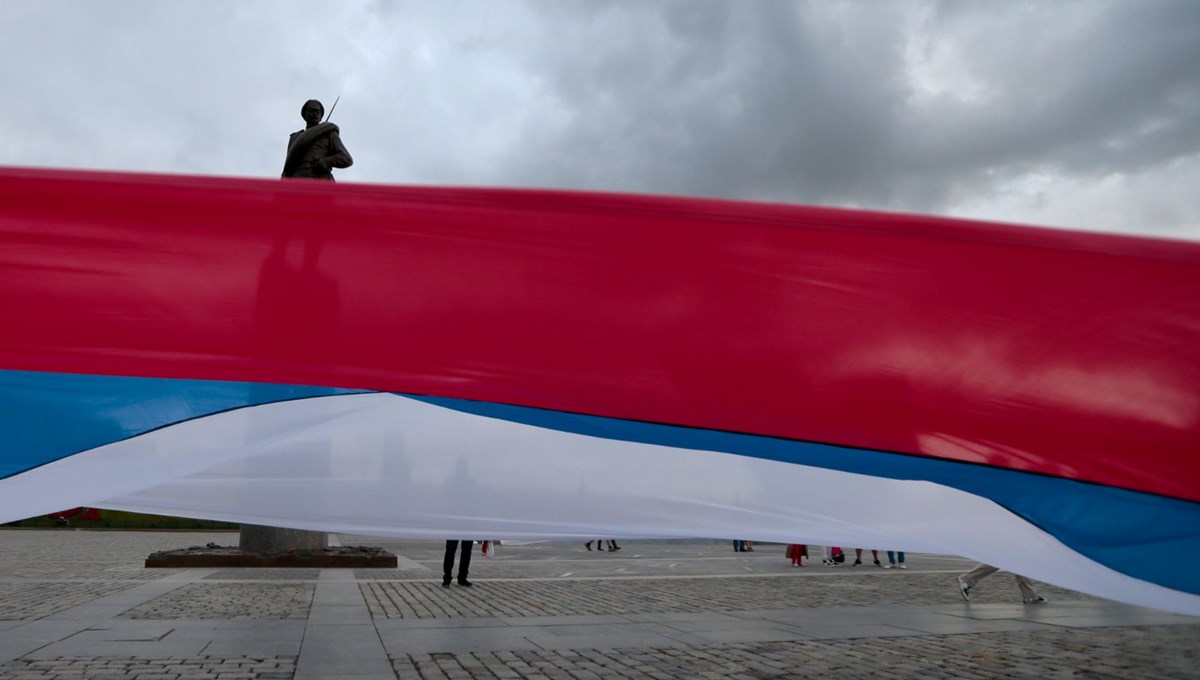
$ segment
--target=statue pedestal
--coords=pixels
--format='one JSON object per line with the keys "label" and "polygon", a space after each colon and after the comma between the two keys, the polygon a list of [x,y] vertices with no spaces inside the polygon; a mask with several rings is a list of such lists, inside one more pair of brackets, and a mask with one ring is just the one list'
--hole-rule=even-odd
{"label": "statue pedestal", "polygon": [[145,568],[366,568],[374,569],[396,568],[398,563],[396,555],[381,548],[362,546],[342,546],[326,547],[315,550],[298,549],[278,551],[249,552],[233,546],[221,546],[211,543],[206,546],[195,546],[187,548],[153,553],[145,561]]}
{"label": "statue pedestal", "polygon": [[270,551],[303,550],[318,551],[328,547],[328,533],[256,525],[242,524],[240,528],[239,549],[249,553],[262,553]]}
{"label": "statue pedestal", "polygon": [[360,546],[329,546],[327,533],[254,525],[241,525],[239,547],[212,544],[153,553],[145,561],[146,568],[243,568],[250,567],[303,568],[397,568],[397,556],[380,548]]}

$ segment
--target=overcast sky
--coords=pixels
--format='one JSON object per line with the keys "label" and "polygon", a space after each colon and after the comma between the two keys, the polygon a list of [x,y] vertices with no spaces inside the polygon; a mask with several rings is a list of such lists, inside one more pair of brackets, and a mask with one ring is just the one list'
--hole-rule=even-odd
{"label": "overcast sky", "polygon": [[1200,0],[1015,0],[940,2],[732,0],[425,0],[307,2],[275,0],[3,0],[0,4],[0,82],[7,97],[0,115],[0,164],[278,178],[289,133],[303,126],[299,107],[311,96],[338,105],[333,117],[356,164],[336,174],[342,182],[541,187],[707,196],[931,213],[1023,223],[1200,240]]}

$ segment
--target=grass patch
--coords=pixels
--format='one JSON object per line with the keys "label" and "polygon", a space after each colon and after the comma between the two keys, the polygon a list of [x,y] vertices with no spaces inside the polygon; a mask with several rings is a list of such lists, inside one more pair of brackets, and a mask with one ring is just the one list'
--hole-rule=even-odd
{"label": "grass patch", "polygon": [[211,520],[165,516],[127,512],[114,510],[93,509],[71,515],[71,511],[67,511],[66,524],[57,518],[49,516],[41,516],[4,524],[5,527],[35,528],[56,528],[60,527],[110,529],[163,529],[186,530],[238,530],[239,524]]}

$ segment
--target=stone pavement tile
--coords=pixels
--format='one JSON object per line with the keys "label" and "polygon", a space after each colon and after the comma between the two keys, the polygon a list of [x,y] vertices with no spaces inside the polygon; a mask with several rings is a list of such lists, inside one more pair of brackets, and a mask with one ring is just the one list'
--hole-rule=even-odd
{"label": "stone pavement tile", "polygon": [[1176,627],[1165,636],[1152,628],[1135,628],[994,633],[975,635],[901,636],[811,641],[775,641],[641,649],[614,649],[568,648],[490,652],[416,653],[392,656],[397,678],[526,678],[733,678],[737,679],[827,677],[852,680],[867,678],[970,678],[985,680],[999,677],[1033,679],[1061,677],[1122,678],[1193,678],[1200,663],[1200,647],[1195,643],[1200,626]]}
{"label": "stone pavement tile", "polygon": [[962,604],[950,606],[931,607],[931,611],[948,615],[980,620],[993,619],[1013,619],[1075,627],[1092,625],[1093,626],[1194,624],[1197,618],[1119,603],[1097,600],[1081,601],[1055,601],[1038,605],[1028,605],[1021,603]]}
{"label": "stone pavement tile", "polygon": [[1045,624],[1021,619],[999,619],[977,620],[925,611],[914,607],[908,612],[889,612],[867,617],[871,622],[888,625],[911,631],[916,634],[958,634],[978,632],[989,632],[1045,629],[1049,627]]}
{"label": "stone pavement tile", "polygon": [[[692,645],[700,645],[718,643],[760,642],[772,642],[772,640],[796,640],[809,638],[800,628],[776,624],[762,624],[731,627],[724,626],[701,628],[685,631],[676,631],[661,633],[677,642]],[[638,644],[627,644],[632,648],[638,648]]]}
{"label": "stone pavement tile", "polygon": [[216,630],[237,630],[274,631],[280,634],[303,633],[306,627],[306,621],[297,619],[269,620],[236,619],[231,620],[216,620],[208,619],[204,621],[213,621]]}
{"label": "stone pavement tile", "polygon": [[773,610],[761,612],[741,612],[741,616],[749,620],[774,621],[800,627],[806,637],[821,638],[820,630],[831,627],[841,628],[866,624],[877,624],[905,630],[912,634],[945,634],[1013,630],[1032,630],[1047,627],[1043,624],[1021,619],[1001,618],[978,620],[913,606],[891,606],[887,607],[820,608],[796,610]]}
{"label": "stone pavement tile", "polygon": [[[357,582],[353,581],[339,581],[324,577],[316,583],[312,602],[313,606],[337,606],[344,605],[365,606],[364,595]],[[328,574],[333,570],[326,570]]]}
{"label": "stone pavement tile", "polygon": [[[492,580],[477,578],[475,589],[442,589],[437,581],[366,581],[359,583],[374,618],[430,618],[502,616],[637,615],[647,613],[676,613],[846,606],[929,605],[962,603],[951,573],[899,573],[882,570],[843,570],[818,577],[796,574],[739,577],[526,579]],[[1014,596],[1008,590],[993,588],[991,595],[996,601]],[[1077,599],[1086,597],[1061,589],[1054,599]],[[989,601],[981,596],[979,602]]]}
{"label": "stone pavement tile", "polygon": [[309,625],[336,625],[349,623],[354,624],[371,624],[372,620],[368,610],[361,604],[357,606],[314,606],[311,610],[307,620]]}
{"label": "stone pavement tile", "polygon": [[57,620],[83,620],[92,621],[108,619],[120,615],[131,608],[127,605],[120,604],[109,605],[84,604],[48,615],[46,619]]}
{"label": "stone pavement tile", "polygon": [[665,622],[653,624],[672,631],[676,631],[700,633],[735,629],[748,630],[758,629],[790,630],[796,627],[785,623],[766,620],[730,619],[715,618],[707,620],[692,620]]}
{"label": "stone pavement tile", "polygon": [[1119,616],[1115,615],[1111,616],[1047,617],[1038,618],[1029,617],[1029,621],[1036,621],[1048,625],[1077,628],[1118,627],[1147,625],[1154,626],[1185,625],[1194,625],[1195,619],[1183,618],[1164,613],[1161,617],[1149,616],[1137,617]]}
{"label": "stone pavement tile", "polygon": [[284,680],[292,678],[295,666],[295,658],[213,657],[167,657],[149,658],[110,657],[95,659],[54,658],[50,659],[21,659],[0,666],[0,679],[7,680],[49,680],[53,678],[85,678],[90,680],[163,678],[163,680],[219,680],[223,678],[249,678],[253,680]]}
{"label": "stone pavement tile", "polygon": [[236,630],[224,629],[212,631],[207,635],[207,642],[200,653],[206,656],[284,656],[299,657],[305,631],[259,630]]}
{"label": "stone pavement tile", "polygon": [[235,618],[270,619],[307,618],[315,589],[314,582],[286,583],[199,582],[187,584],[178,589],[151,600],[122,614],[123,617],[153,619],[204,618],[231,619]]}
{"label": "stone pavement tile", "polygon": [[625,616],[607,615],[567,615],[565,616],[540,616],[518,617],[497,617],[500,621],[510,625],[530,626],[545,625],[562,626],[608,624],[623,624],[630,623],[630,618]]}
{"label": "stone pavement tile", "polygon": [[88,606],[122,606],[127,610],[165,595],[186,585],[188,581],[187,575],[199,575],[205,573],[200,570],[191,571],[186,570],[162,579],[147,583],[141,584],[131,588],[97,598],[88,604]]}
{"label": "stone pavement tile", "polygon": [[211,631],[217,629],[220,621],[212,619],[180,619],[168,621],[152,620],[134,620],[117,618],[89,623],[85,630],[90,634],[109,637],[113,639],[146,639],[159,638],[172,631]]}
{"label": "stone pavement tile", "polygon": [[[663,634],[679,642],[694,644],[789,640],[807,639],[812,636],[799,627],[768,621],[715,621],[697,621],[675,622],[662,624]],[[653,646],[632,643],[624,646],[634,647]]]}
{"label": "stone pavement tile", "polygon": [[622,617],[632,622],[651,622],[668,623],[676,621],[709,620],[723,619],[733,621],[739,621],[744,618],[721,612],[666,612],[662,613],[628,614]]}
{"label": "stone pavement tile", "polygon": [[100,658],[112,656],[150,657],[173,656],[191,656],[198,655],[206,645],[207,641],[191,638],[176,639],[169,641],[94,641],[84,637],[60,641],[27,653],[23,658],[40,659],[61,657],[82,658]]}
{"label": "stone pavement tile", "polygon": [[0,620],[12,620],[25,621],[39,619],[92,601],[106,594],[131,588],[136,584],[128,582],[98,582],[75,583],[65,582],[23,582],[0,583]]}
{"label": "stone pavement tile", "polygon": [[826,625],[800,628],[806,638],[814,640],[828,640],[870,638],[881,638],[911,636],[917,634],[914,630],[893,625],[870,622],[854,624]]}
{"label": "stone pavement tile", "polygon": [[479,617],[477,618],[428,619],[373,619],[373,623],[379,631],[403,629],[451,628],[473,628],[506,627],[513,625],[497,617]]}
{"label": "stone pavement tile", "polygon": [[372,618],[364,600],[363,593],[356,582],[352,580],[343,580],[343,575],[350,575],[350,571],[332,570],[324,570],[316,585],[311,608],[307,621],[309,625],[372,624]]}
{"label": "stone pavement tile", "polygon": [[198,656],[214,635],[215,631],[213,625],[199,625],[195,622],[160,622],[155,625],[119,625],[123,623],[143,624],[143,622],[118,621],[103,625],[89,627],[32,651],[26,655],[31,658],[127,656],[150,657]]}
{"label": "stone pavement tile", "polygon": [[536,627],[517,627],[504,626],[484,628],[440,628],[379,630],[379,634],[389,657],[418,653],[452,653],[481,651],[541,649],[538,645],[530,640],[530,636],[542,634],[542,630]]}
{"label": "stone pavement tile", "polygon": [[546,649],[572,649],[577,648],[606,649],[635,646],[656,647],[664,647],[680,644],[680,640],[670,637],[670,633],[679,632],[672,628],[655,624],[626,624],[617,624],[548,626],[535,630],[531,630],[527,636],[529,640]]}
{"label": "stone pavement tile", "polygon": [[204,580],[258,581],[265,580],[317,580],[320,576],[322,570],[316,569],[294,568],[220,568],[205,576]]}
{"label": "stone pavement tile", "polygon": [[244,620],[237,621],[215,621],[216,625],[209,634],[209,642],[200,654],[208,656],[299,656],[301,643],[305,635],[305,621],[291,620]]}
{"label": "stone pavement tile", "polygon": [[297,678],[323,678],[331,674],[384,674],[392,672],[379,635],[371,624],[347,624],[326,626],[310,626],[306,628],[297,665]]}
{"label": "stone pavement tile", "polygon": [[6,663],[45,646],[73,635],[86,628],[87,624],[75,621],[59,621],[40,620],[25,623],[16,628],[10,629],[0,636],[0,663]]}

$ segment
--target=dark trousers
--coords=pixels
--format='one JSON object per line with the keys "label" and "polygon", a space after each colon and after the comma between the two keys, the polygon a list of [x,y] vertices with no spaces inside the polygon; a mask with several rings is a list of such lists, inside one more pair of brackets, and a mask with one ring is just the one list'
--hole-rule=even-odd
{"label": "dark trousers", "polygon": [[461,555],[457,577],[459,581],[467,580],[473,544],[472,540],[447,540],[443,564],[443,582],[450,583],[454,566],[455,552],[461,543]]}

